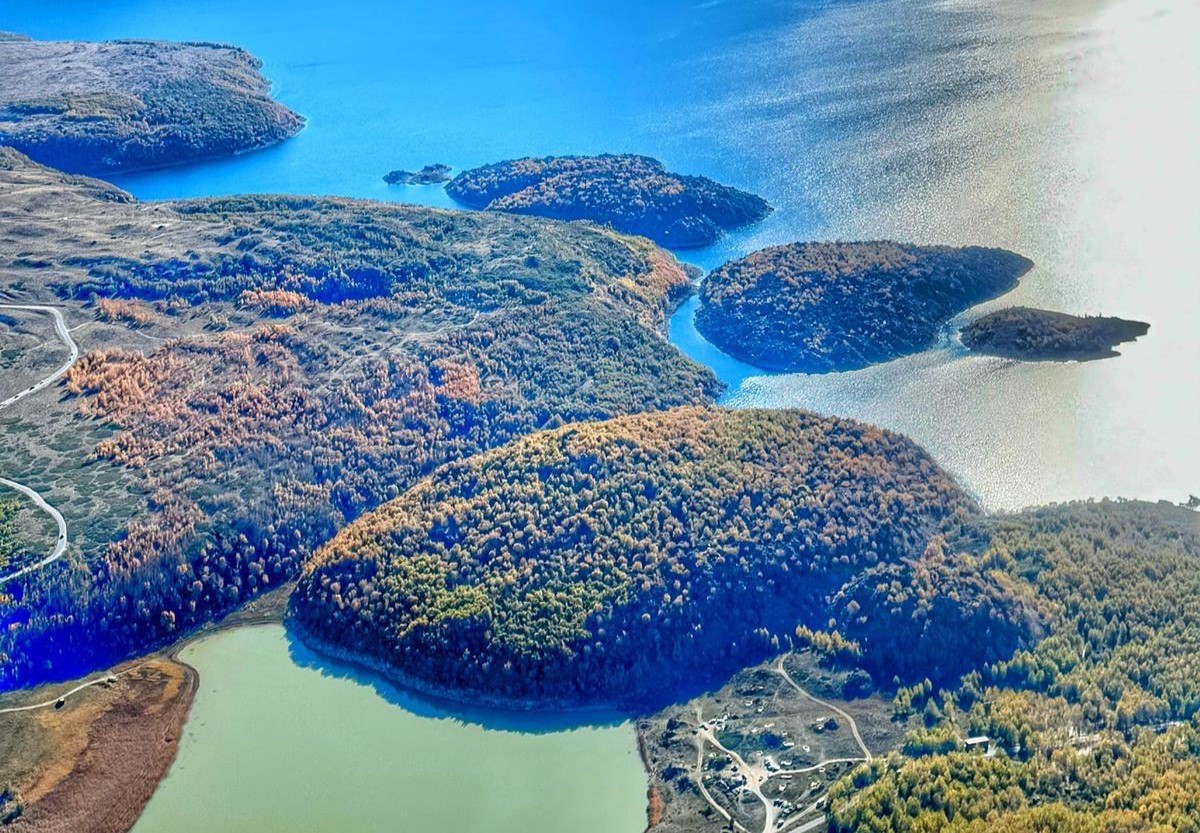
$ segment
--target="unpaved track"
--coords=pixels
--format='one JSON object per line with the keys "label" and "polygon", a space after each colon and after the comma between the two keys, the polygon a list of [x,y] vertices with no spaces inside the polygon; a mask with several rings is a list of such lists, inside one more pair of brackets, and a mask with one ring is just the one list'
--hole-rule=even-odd
{"label": "unpaved track", "polygon": [[[22,399],[47,387],[67,373],[79,357],[79,349],[71,334],[59,309],[52,306],[0,304],[0,309],[31,311],[50,314],[54,318],[56,332],[70,351],[69,359],[53,373],[20,392],[0,402],[0,412]],[[66,523],[61,513],[44,499],[41,494],[24,484],[0,476],[0,484],[20,492],[31,499],[39,508],[51,516],[57,524],[58,532],[55,546],[50,554],[38,562],[0,577],[0,585],[48,565],[58,559],[65,553],[68,543]]]}
{"label": "unpaved track", "polygon": [[56,544],[51,553],[38,562],[0,577],[0,584],[10,581],[47,565],[58,559],[65,553],[68,543],[66,522],[61,513],[51,505],[37,492],[25,485],[4,477],[0,477],[0,484],[20,492],[28,497],[41,509],[51,516],[56,522],[58,529],[58,534]]}
{"label": "unpaved track", "polygon": [[825,823],[824,814],[805,820],[812,813],[819,810],[829,793],[824,793],[807,807],[795,813],[785,822],[778,822],[779,811],[762,790],[764,783],[778,775],[808,773],[837,763],[860,763],[872,761],[873,756],[863,740],[855,720],[844,710],[815,696],[796,683],[784,667],[784,656],[772,668],[799,694],[812,702],[841,716],[847,723],[857,744],[863,753],[863,757],[828,759],[808,767],[770,772],[757,765],[751,765],[736,752],[725,747],[719,740],[709,724],[701,720],[701,714],[697,711],[698,728],[696,737],[697,755],[695,778],[702,795],[711,807],[739,831],[745,831],[746,827],[731,818],[729,813],[715,801],[703,783],[705,745],[711,745],[730,757],[739,773],[745,778],[745,788],[761,802],[766,810],[762,833],[806,833]]}
{"label": "unpaved track", "polygon": [[849,714],[840,708],[816,697],[798,685],[785,669],[782,657],[776,665],[776,671],[801,695],[818,705],[829,709],[841,716],[848,724],[855,740],[863,753],[865,761],[869,762],[873,759],[873,755],[863,740],[856,722]]}
{"label": "unpaved track", "polygon": [[4,714],[31,711],[57,705],[72,695],[98,684],[113,682],[119,677],[141,668],[144,663],[139,664],[117,673],[107,674],[82,683],[58,696],[39,703],[16,707],[12,707],[0,709],[0,714]]}
{"label": "unpaved track", "polygon": [[69,349],[70,353],[68,360],[53,373],[20,392],[11,396],[0,402],[0,410],[4,410],[22,399],[47,387],[65,374],[79,358],[79,349],[67,327],[61,311],[55,307],[39,305],[22,305],[0,304],[0,309],[18,310],[48,313],[53,316],[57,333],[59,337]]}

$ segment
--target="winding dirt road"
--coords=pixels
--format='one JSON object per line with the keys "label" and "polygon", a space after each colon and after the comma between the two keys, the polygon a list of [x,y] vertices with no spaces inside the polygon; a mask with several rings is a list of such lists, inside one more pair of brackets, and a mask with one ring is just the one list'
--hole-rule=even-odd
{"label": "winding dirt road", "polygon": [[829,759],[805,768],[770,771],[761,766],[750,764],[736,752],[725,747],[716,736],[711,723],[702,721],[698,712],[696,781],[702,795],[712,808],[738,830],[745,832],[746,828],[734,819],[710,794],[703,782],[704,751],[708,744],[729,756],[738,772],[745,778],[745,789],[760,800],[765,810],[765,815],[762,833],[806,833],[825,823],[824,814],[806,820],[809,815],[821,809],[828,793],[821,795],[809,806],[794,813],[785,821],[779,821],[779,810],[761,790],[767,781],[778,775],[809,773],[833,764],[870,762],[874,757],[863,740],[855,720],[844,710],[813,695],[795,682],[784,666],[784,656],[772,668],[798,693],[812,702],[841,716],[847,723],[857,744],[863,753],[863,757]]}
{"label": "winding dirt road", "polygon": [[844,718],[848,724],[855,740],[863,753],[865,762],[870,762],[874,757],[864,742],[857,725],[853,718],[845,711],[834,705],[816,697],[798,685],[785,669],[782,657],[774,668],[798,693],[820,706],[827,708]]}
{"label": "winding dirt road", "polygon": [[0,585],[45,566],[61,557],[65,552],[68,544],[67,529],[65,520],[60,512],[50,504],[37,492],[25,485],[4,477],[0,477],[0,484],[20,492],[30,498],[36,506],[51,516],[56,522],[58,529],[58,534],[56,544],[50,555],[33,564],[0,577]]}
{"label": "winding dirt road", "polygon": [[[70,351],[69,359],[51,374],[32,385],[0,402],[0,412],[22,399],[47,387],[66,374],[79,357],[79,349],[67,327],[61,311],[54,307],[39,305],[22,305],[0,304],[0,309],[31,311],[50,314],[54,318],[56,333]],[[6,583],[43,567],[58,559],[65,553],[68,543],[67,528],[63,515],[37,492],[28,486],[4,477],[0,477],[0,484],[20,492],[32,500],[36,506],[51,516],[56,523],[58,530],[56,543],[50,555],[33,564],[0,577],[0,584]]]}
{"label": "winding dirt road", "polygon": [[18,310],[48,313],[53,316],[57,334],[70,351],[70,355],[67,361],[53,373],[18,393],[11,396],[0,402],[0,410],[3,410],[24,398],[45,388],[67,373],[79,357],[79,349],[67,327],[61,311],[55,307],[39,305],[22,305],[0,304],[0,309]]}
{"label": "winding dirt road", "polygon": [[98,684],[114,682],[117,678],[140,668],[145,663],[142,663],[115,674],[108,674],[82,683],[58,696],[42,702],[18,707],[0,708],[0,714],[16,713],[36,710],[53,706],[65,701],[70,696]]}

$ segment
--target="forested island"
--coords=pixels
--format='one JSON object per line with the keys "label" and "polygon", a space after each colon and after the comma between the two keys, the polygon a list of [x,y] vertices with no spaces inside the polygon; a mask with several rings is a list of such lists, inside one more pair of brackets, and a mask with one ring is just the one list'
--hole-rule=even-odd
{"label": "forested island", "polygon": [[398,169],[389,172],[383,178],[386,183],[402,185],[425,185],[445,183],[449,181],[451,168],[447,165],[439,163],[424,165],[419,171],[411,171]]}
{"label": "forested island", "polygon": [[704,336],[727,354],[765,370],[813,373],[854,370],[930,348],[946,321],[972,306],[1010,291],[1033,265],[1028,259],[1005,250],[975,247],[920,246],[880,240],[876,242],[796,243],[767,248],[719,267],[704,280],[695,325]]}
{"label": "forested island", "polygon": [[267,80],[260,74],[261,62],[244,50],[219,44],[129,40],[102,42],[32,40],[18,35],[0,34],[0,145],[12,146],[39,162],[73,173],[101,174],[172,165],[258,149],[286,139],[302,129],[303,118],[271,98]]}
{"label": "forested island", "polygon": [[1120,355],[1113,349],[1119,344],[1135,340],[1149,332],[1150,325],[1143,322],[1104,316],[1075,316],[1059,312],[1023,307],[1011,307],[987,314],[965,326],[960,332],[963,344],[974,352],[1029,361],[1049,360],[1058,361],[1077,360],[1081,361],[1114,357]]}
{"label": "forested island", "polygon": [[[977,512],[971,500],[925,453],[903,437],[861,424],[798,412],[685,408],[545,431],[444,468],[397,499],[345,529],[307,564],[290,606],[296,624],[316,644],[456,699],[532,706],[661,703],[772,654],[799,623],[818,626],[845,615],[848,633],[863,646],[865,662],[884,679],[913,674],[948,680],[980,663],[1006,658],[1029,636],[1032,619],[1006,588],[973,574],[973,566],[926,553],[931,541],[948,519]],[[883,607],[853,588],[911,587],[910,601]],[[934,566],[945,575],[940,583],[923,585],[918,576]]]}
{"label": "forested island", "polygon": [[464,171],[445,186],[448,194],[457,201],[472,208],[549,217],[565,220],[589,220],[609,225],[620,232],[648,237],[661,245],[682,249],[709,246],[726,231],[758,222],[772,210],[762,198],[704,177],[675,174],[654,158],[629,154],[606,154],[597,156],[567,156],[509,160]]}
{"label": "forested island", "polygon": [[40,167],[11,149],[0,148],[0,271],[8,301],[36,301],[61,307],[71,325],[92,322],[79,336],[82,352],[57,396],[31,397],[7,409],[0,469],[15,480],[35,481],[66,516],[72,555],[6,585],[0,600],[0,689],[77,675],[172,639],[297,576],[302,560],[348,521],[403,491],[435,468],[534,431],[571,422],[712,401],[721,388],[714,376],[666,343],[665,316],[690,289],[689,278],[672,257],[648,242],[599,228],[489,212],[457,212],[336,198],[254,196],[144,204],[109,184]]}

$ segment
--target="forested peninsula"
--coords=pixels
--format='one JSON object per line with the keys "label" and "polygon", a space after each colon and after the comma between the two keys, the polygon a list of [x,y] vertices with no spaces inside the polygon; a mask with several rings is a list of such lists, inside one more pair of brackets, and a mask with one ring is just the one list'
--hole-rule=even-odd
{"label": "forested peninsula", "polygon": [[[920,716],[902,749],[856,769],[830,792],[830,833],[915,833],[933,830],[948,833],[1031,833],[1035,831],[1070,831],[1080,833],[1191,833],[1200,830],[1200,638],[1194,626],[1200,610],[1200,513],[1167,504],[1101,501],[1034,509],[1017,515],[971,520],[955,542],[1005,573],[1026,578],[1037,604],[1047,612],[1047,635],[1032,650],[1020,650],[1006,661],[984,665],[955,685],[929,692],[902,691],[893,705],[899,716]],[[987,739],[968,746],[967,738]]]}
{"label": "forested peninsula", "polygon": [[1011,307],[987,314],[965,326],[959,333],[963,344],[974,352],[1029,361],[1082,361],[1114,357],[1119,355],[1114,348],[1121,343],[1133,341],[1149,332],[1150,325],[1143,322],[1104,316],[1075,316],[1064,313],[1025,307]]}
{"label": "forested peninsula", "polygon": [[241,49],[219,44],[129,40],[102,42],[32,40],[18,35],[0,33],[0,145],[11,146],[41,163],[72,173],[102,174],[172,165],[262,148],[290,137],[303,127],[303,118],[271,98],[267,80],[260,74],[261,61]]}
{"label": "forested peninsula", "polygon": [[689,278],[671,256],[647,242],[599,228],[489,212],[457,212],[335,198],[252,196],[145,204],[107,183],[57,172],[0,147],[0,269],[6,302],[37,302],[61,308],[82,349],[58,396],[29,397],[6,409],[0,471],[39,490],[65,514],[70,540],[69,556],[5,585],[0,601],[0,688],[74,676],[169,640],[296,576],[303,559],[349,520],[404,491],[439,465],[563,423],[712,401],[721,388],[714,376],[666,343],[665,316],[690,289]]}
{"label": "forested peninsula", "polygon": [[[1200,817],[1200,638],[1193,625],[1200,611],[1200,513],[1166,503],[1099,501],[1051,506],[1002,515],[958,514],[922,556],[908,581],[877,575],[853,585],[854,605],[839,603],[853,615],[831,617],[824,632],[800,627],[775,658],[733,676],[724,687],[639,721],[639,740],[651,777],[649,833],[717,833],[734,825],[757,833],[826,821],[832,833],[1060,833],[1197,833]],[[961,610],[956,651],[993,638],[984,625],[999,609],[1031,616],[1031,642],[1002,660],[982,662],[959,677],[905,682],[863,678],[871,651],[855,635],[867,626],[874,650],[901,657],[921,645],[919,618],[950,620]],[[974,605],[962,584],[983,581],[1006,592],[1000,608]],[[906,622],[889,646],[885,638],[894,622]]]}
{"label": "forested peninsula", "polygon": [[939,330],[955,315],[975,305],[1010,291],[1033,265],[1027,258],[1004,250],[976,247],[923,246],[882,241],[843,243],[796,243],[766,248],[716,269],[704,281],[695,326],[705,337],[729,355],[765,370],[814,373],[854,370],[932,347]]}
{"label": "forested peninsula", "polygon": [[531,157],[494,163],[462,172],[447,184],[446,192],[457,201],[472,208],[573,220],[589,220],[610,226],[620,232],[648,237],[661,245],[682,249],[708,246],[725,232],[762,220],[772,209],[762,198],[704,177],[671,173],[655,158],[629,154],[605,154],[597,156]]}
{"label": "forested peninsula", "polygon": [[[799,623],[819,627],[842,615],[877,674],[953,679],[976,664],[1006,658],[1029,637],[1032,620],[1006,586],[972,574],[971,565],[944,560],[926,550],[946,521],[978,512],[964,492],[909,440],[874,427],[798,412],[685,408],[539,432],[484,454],[448,465],[394,501],[348,527],[309,561],[291,602],[294,621],[314,641],[429,690],[460,699],[530,706],[616,704],[641,706],[693,692],[775,652]],[[911,588],[916,608],[900,605],[892,612],[855,590],[880,584]],[[946,574],[942,585],[917,589],[927,555]]]}

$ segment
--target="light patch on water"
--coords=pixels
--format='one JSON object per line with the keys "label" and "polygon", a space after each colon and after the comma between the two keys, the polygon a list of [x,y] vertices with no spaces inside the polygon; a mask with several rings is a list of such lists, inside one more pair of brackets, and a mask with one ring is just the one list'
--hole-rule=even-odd
{"label": "light patch on water", "polygon": [[[1003,509],[1096,495],[1180,500],[1200,488],[1196,369],[1200,354],[1200,244],[1193,198],[1200,185],[1195,149],[1200,139],[1195,104],[1200,76],[1198,6],[1129,1],[1095,12],[1085,4],[935,4],[904,18],[869,15],[861,4],[841,9],[841,32],[864,33],[850,19],[869,16],[862,50],[841,69],[890,63],[883,83],[875,71],[809,78],[807,56],[847,42],[851,35],[824,35],[826,20],[809,21],[781,40],[783,59],[798,62],[789,79],[802,101],[866,102],[861,127],[850,138],[814,129],[803,116],[749,122],[758,139],[777,143],[776,155],[801,158],[800,136],[816,135],[825,170],[798,185],[815,198],[820,222],[806,223],[782,213],[752,241],[756,246],[812,238],[907,240],[1005,246],[1032,257],[1038,264],[1016,291],[969,314],[1021,303],[1081,314],[1107,313],[1151,322],[1151,333],[1115,359],[1084,363],[1022,363],[967,355],[950,340],[928,353],[856,372],[824,375],[762,374],[714,351],[691,327],[694,302],[672,321],[672,339],[692,356],[711,365],[733,387],[725,401],[734,406],[804,407],[881,424],[913,436],[990,508]],[[880,117],[890,109],[912,101],[913,117]],[[889,42],[914,53],[899,62],[879,44]],[[919,43],[934,57],[916,55]]]}
{"label": "light patch on water", "polygon": [[450,830],[460,833],[524,833],[531,830],[568,830],[574,833],[610,833],[641,830],[645,823],[645,779],[631,724],[563,729],[539,725],[536,715],[513,719],[524,731],[499,730],[390,687],[371,676],[319,660],[300,643],[290,642],[281,626],[259,626],[221,632],[186,647],[181,657],[200,671],[199,687],[175,763],[134,828],[134,833],[331,833],[384,833]]}

